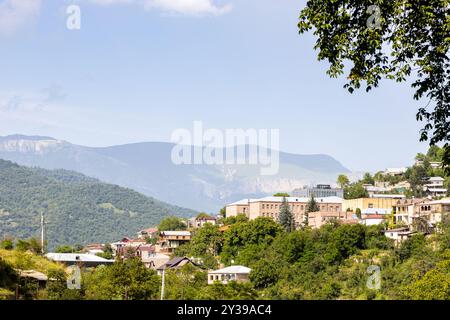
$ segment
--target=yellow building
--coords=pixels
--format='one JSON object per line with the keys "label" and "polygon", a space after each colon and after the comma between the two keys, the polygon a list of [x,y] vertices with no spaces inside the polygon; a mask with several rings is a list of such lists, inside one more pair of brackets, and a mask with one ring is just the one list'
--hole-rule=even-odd
{"label": "yellow building", "polygon": [[359,198],[357,199],[351,199],[343,200],[342,207],[343,210],[349,210],[355,212],[358,207],[360,210],[371,209],[384,209],[390,212],[396,204],[399,199],[393,198]]}

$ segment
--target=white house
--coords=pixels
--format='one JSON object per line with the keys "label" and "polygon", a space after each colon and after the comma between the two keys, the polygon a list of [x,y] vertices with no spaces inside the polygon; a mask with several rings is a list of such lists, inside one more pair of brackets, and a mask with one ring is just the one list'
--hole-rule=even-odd
{"label": "white house", "polygon": [[208,284],[212,284],[215,282],[220,282],[226,284],[231,281],[241,282],[245,282],[249,281],[249,276],[251,269],[247,267],[243,266],[230,266],[225,268],[224,268],[213,271],[208,271]]}
{"label": "white house", "polygon": [[387,230],[383,231],[386,237],[387,237],[394,240],[396,244],[398,244],[407,239],[416,232],[408,230],[410,229],[406,227],[404,228],[400,228],[389,230]]}
{"label": "white house", "polygon": [[444,196],[447,194],[447,190],[444,186],[444,178],[440,177],[430,177],[427,182],[422,189],[432,196],[437,196],[435,197]]}

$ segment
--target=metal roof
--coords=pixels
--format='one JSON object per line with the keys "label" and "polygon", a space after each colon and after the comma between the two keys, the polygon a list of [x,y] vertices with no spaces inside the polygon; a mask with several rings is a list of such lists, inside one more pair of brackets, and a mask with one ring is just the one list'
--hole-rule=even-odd
{"label": "metal roof", "polygon": [[161,234],[163,234],[167,236],[189,236],[192,234],[188,231],[162,231]]}
{"label": "metal roof", "polygon": [[238,265],[236,266],[231,266],[216,270],[208,272],[210,274],[249,274],[251,271],[251,269],[247,267]]}
{"label": "metal roof", "polygon": [[113,260],[109,260],[92,254],[70,253],[47,253],[46,256],[49,259],[60,262],[86,262],[107,263],[111,263],[115,261]]}
{"label": "metal roof", "polygon": [[[316,197],[314,198],[317,203],[334,203],[338,204],[342,203],[343,199],[339,197],[333,196],[329,196],[331,197]],[[249,202],[280,202],[280,204],[283,200],[283,197],[268,196],[263,198],[250,200],[252,201]],[[286,197],[287,202],[290,203],[308,203],[311,199],[307,197]]]}

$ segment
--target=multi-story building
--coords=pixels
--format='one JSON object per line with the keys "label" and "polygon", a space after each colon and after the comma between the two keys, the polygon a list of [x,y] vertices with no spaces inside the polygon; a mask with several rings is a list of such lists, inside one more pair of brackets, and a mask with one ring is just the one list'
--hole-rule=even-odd
{"label": "multi-story building", "polygon": [[230,204],[226,206],[226,217],[236,216],[240,214],[245,214],[243,215],[249,216],[249,212],[250,202],[255,200],[257,199],[244,199]]}
{"label": "multi-story building", "polygon": [[450,198],[433,201],[429,199],[411,199],[399,201],[395,204],[394,208],[395,214],[395,219],[396,223],[403,223],[409,227],[413,227],[415,219],[420,218],[425,218],[428,222],[431,227],[435,227],[438,223],[442,221],[442,217],[446,214],[450,214]]}
{"label": "multi-story building", "polygon": [[[442,162],[434,161],[430,161],[429,164],[431,168],[435,169],[442,168]],[[417,166],[421,166],[425,163],[421,160],[416,160],[415,165]]]}
{"label": "multi-story building", "polygon": [[386,197],[380,194],[380,197],[363,198],[351,199],[347,199],[343,200],[342,204],[342,208],[346,211],[351,211],[356,212],[356,209],[364,210],[365,209],[383,209],[391,211],[398,200],[397,198],[393,197]]}
{"label": "multi-story building", "polygon": [[174,251],[174,249],[185,243],[189,242],[191,239],[191,233],[188,231],[161,231],[159,240],[156,246],[156,252],[166,252],[170,253]]}
{"label": "multi-story building", "polygon": [[430,195],[435,197],[444,196],[447,194],[447,190],[444,186],[444,178],[440,177],[430,177],[427,182],[423,187],[423,190],[427,192]]}
{"label": "multi-story building", "polygon": [[292,197],[296,197],[300,198],[304,197],[309,198],[313,196],[317,198],[322,197],[333,197],[331,196],[343,198],[344,194],[343,189],[337,188],[333,188],[329,185],[325,184],[319,184],[315,186],[317,187],[308,187],[306,186],[302,188],[298,188],[292,191]]}
{"label": "multi-story building", "polygon": [[[278,197],[272,196],[259,199],[253,199],[231,204],[226,207],[226,216],[235,216],[237,208],[241,209],[241,213],[245,214],[250,219],[255,219],[258,217],[268,217],[277,221],[279,216],[283,197]],[[294,215],[295,221],[298,225],[302,224],[304,220],[308,202],[310,201],[310,198],[302,197],[303,198],[291,197],[285,197],[291,211]],[[334,212],[332,213],[342,212],[342,203],[343,199],[339,197],[325,197],[321,198],[315,198],[320,211],[321,212]]]}

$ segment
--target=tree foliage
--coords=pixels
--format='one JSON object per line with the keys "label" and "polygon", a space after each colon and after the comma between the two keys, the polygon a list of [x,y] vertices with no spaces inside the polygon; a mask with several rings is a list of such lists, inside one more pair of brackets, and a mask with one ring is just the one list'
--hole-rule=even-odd
{"label": "tree foliage", "polygon": [[449,58],[450,44],[449,0],[381,0],[374,2],[347,0],[326,1],[318,0],[309,0],[305,8],[301,11],[298,26],[301,34],[313,29],[317,40],[314,47],[318,52],[318,59],[328,61],[330,65],[328,75],[332,77],[338,77],[348,70],[348,82],[345,86],[351,93],[365,82],[366,92],[378,86],[382,79],[390,79],[399,82],[405,81],[409,78],[413,79],[412,86],[415,90],[414,99],[426,98],[427,100],[417,113],[417,120],[426,122],[419,137],[421,141],[429,140],[431,145],[443,141],[445,145],[443,160],[446,164],[450,164],[450,124],[448,120],[450,115],[450,62]]}
{"label": "tree foliage", "polygon": [[177,214],[181,216],[188,216],[195,215],[194,211],[170,205],[145,196],[132,190],[113,185],[107,184],[74,172],[62,170],[53,171],[35,168],[28,168],[14,164],[8,161],[0,160],[0,211],[7,214],[0,214],[0,227],[2,234],[6,234],[20,238],[29,238],[39,234],[40,222],[40,211],[44,212],[46,224],[46,237],[49,241],[49,250],[55,249],[58,245],[81,243],[85,244],[96,242],[111,242],[116,241],[126,235],[133,235],[144,226],[155,225],[165,217],[171,214]]}
{"label": "tree foliage", "polygon": [[278,219],[280,224],[284,229],[287,232],[291,232],[295,230],[295,220],[285,196],[283,196],[283,200],[280,206],[279,218]]}

